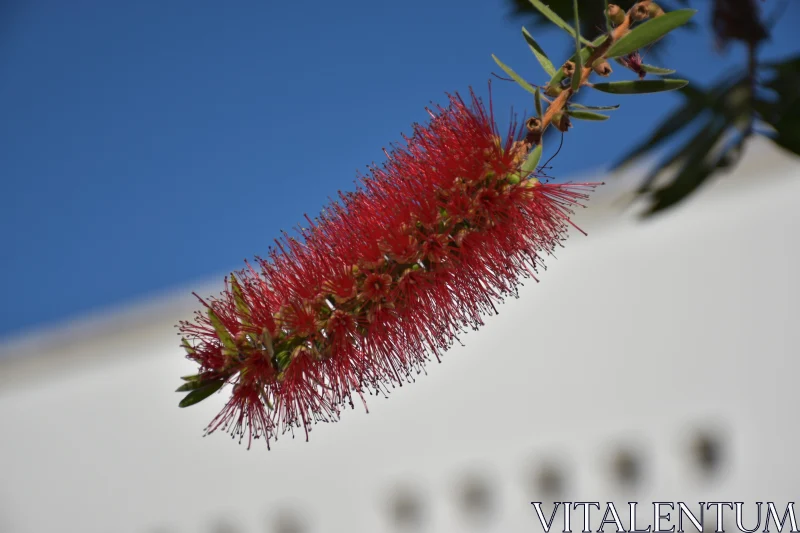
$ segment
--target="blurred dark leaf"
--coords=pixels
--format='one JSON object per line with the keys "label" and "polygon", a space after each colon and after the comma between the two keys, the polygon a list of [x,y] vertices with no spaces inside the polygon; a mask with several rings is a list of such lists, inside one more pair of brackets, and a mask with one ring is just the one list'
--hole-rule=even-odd
{"label": "blurred dark leaf", "polygon": [[772,139],[774,142],[783,148],[795,154],[800,155],[800,120],[795,119],[792,123],[786,123],[781,125],[778,129],[778,135]]}
{"label": "blurred dark leaf", "polygon": [[735,84],[731,81],[737,81],[741,84],[741,79],[736,80],[724,79],[706,92],[695,82],[690,81],[688,85],[682,88],[679,92],[686,100],[677,110],[670,113],[668,117],[660,124],[654,130],[645,140],[635,146],[612,165],[612,169],[616,169],[631,162],[654,149],[688,126],[705,112],[719,111],[725,101],[720,97],[729,91]]}
{"label": "blurred dark leaf", "polygon": [[776,131],[772,140],[781,147],[793,153],[800,155],[800,54],[782,61],[763,64],[764,70],[773,75],[762,85],[766,89],[771,99],[757,98],[754,104],[755,111],[759,114],[760,118],[772,126]]}
{"label": "blurred dark leaf", "polygon": [[769,34],[761,21],[759,10],[756,0],[715,0],[712,15],[712,26],[720,46],[724,46],[731,40],[739,40],[752,45],[768,38]]}
{"label": "blurred dark leaf", "polygon": [[668,155],[662,158],[647,174],[640,184],[637,193],[642,194],[650,193],[650,187],[657,177],[671,166],[687,157],[693,149],[696,143],[713,134],[714,121],[709,121],[697,131],[691,139],[679,148],[674,150]]}
{"label": "blurred dark leaf", "polygon": [[725,132],[729,123],[723,120],[714,120],[680,150],[685,156],[678,172],[669,184],[657,190],[650,195],[651,205],[643,216],[649,216],[674,205],[681,201],[701,186],[709,177],[715,169],[720,159],[711,152]]}
{"label": "blurred dark leaf", "polygon": [[800,155],[800,103],[796,103],[793,107],[787,110],[773,125],[777,131],[777,135],[773,139],[778,145],[796,154]]}

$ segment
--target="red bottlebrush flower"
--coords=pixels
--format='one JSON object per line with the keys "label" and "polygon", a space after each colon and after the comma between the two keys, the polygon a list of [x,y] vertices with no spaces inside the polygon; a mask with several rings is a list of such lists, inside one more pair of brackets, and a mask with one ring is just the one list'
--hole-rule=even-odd
{"label": "red bottlebrush flower", "polygon": [[386,273],[372,272],[364,280],[362,292],[365,300],[379,302],[389,294],[391,290],[393,281],[392,276]]}
{"label": "red bottlebrush flower", "polygon": [[428,126],[416,126],[405,147],[393,149],[384,165],[360,180],[360,189],[343,195],[300,233],[300,239],[284,236],[266,259],[258,259],[258,271],[250,266],[231,276],[221,297],[202,302],[207,311],[179,324],[188,358],[199,365],[199,374],[185,377],[181,391],[190,391],[180,406],[192,405],[230,383],[233,387],[232,398],[205,431],[223,429],[240,438],[274,440],[284,431],[302,427],[306,435],[316,421],[337,421],[343,407],[368,390],[384,391],[407,380],[433,356],[438,359],[464,328],[481,326],[483,315],[495,312],[494,304],[515,291],[521,278],[532,277],[542,262],[566,237],[572,208],[584,200],[597,184],[545,184],[534,178],[518,179],[528,147],[513,126],[504,141],[498,136],[492,113],[473,94],[471,106],[455,95],[447,108],[437,107]]}

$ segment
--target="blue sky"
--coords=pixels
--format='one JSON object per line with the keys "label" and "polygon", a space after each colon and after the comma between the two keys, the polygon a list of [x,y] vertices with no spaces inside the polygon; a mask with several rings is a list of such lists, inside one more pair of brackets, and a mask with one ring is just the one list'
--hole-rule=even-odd
{"label": "blue sky", "polygon": [[[509,18],[504,0],[434,0],[313,2],[231,2],[226,10],[219,2],[185,0],[128,2],[42,1],[4,3],[0,15],[0,220],[4,242],[0,256],[0,339],[180,287],[198,286],[242,265],[242,260],[264,252],[281,229],[290,229],[307,212],[314,215],[338,189],[352,189],[356,171],[383,160],[381,148],[409,133],[412,122],[425,120],[428,102],[445,102],[445,92],[466,91],[472,85],[484,97],[491,71],[500,72],[489,55],[493,53],[534,82],[546,81],[520,35],[521,20]],[[598,171],[679,101],[676,95],[616,98],[598,94],[592,102],[623,104],[606,123],[579,123],[569,134],[551,173],[563,178],[588,169]],[[736,46],[723,57],[713,52],[708,31],[693,34],[683,31],[659,61],[699,80],[709,80],[742,58]],[[798,9],[787,10],[763,56],[780,57],[797,48]],[[530,110],[533,102],[515,84],[494,80],[494,108],[505,125],[511,107]],[[555,62],[561,62],[571,42],[565,33],[549,31],[535,34]],[[710,8],[696,17],[705,30]],[[778,3],[771,0],[763,4],[768,12]]]}

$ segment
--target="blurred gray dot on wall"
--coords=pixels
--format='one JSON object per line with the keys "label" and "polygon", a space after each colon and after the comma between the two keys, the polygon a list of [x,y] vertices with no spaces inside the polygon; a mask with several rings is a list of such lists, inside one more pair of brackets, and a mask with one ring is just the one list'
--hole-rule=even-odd
{"label": "blurred gray dot on wall", "polygon": [[641,454],[632,449],[621,449],[614,453],[611,463],[612,473],[614,478],[620,485],[631,488],[640,485],[644,476],[644,466]]}
{"label": "blurred gray dot on wall", "polygon": [[306,521],[298,513],[288,510],[283,510],[278,512],[267,531],[270,533],[305,533],[309,530]]}
{"label": "blurred gray dot on wall", "polygon": [[462,514],[468,519],[474,521],[481,521],[490,519],[495,514],[498,499],[491,481],[488,475],[475,473],[471,473],[462,477],[456,484],[456,499],[458,507]]}
{"label": "blurred gray dot on wall", "polygon": [[563,468],[559,464],[554,461],[546,461],[530,469],[529,474],[529,486],[535,496],[550,499],[557,500],[564,493],[566,486],[566,474]]}
{"label": "blurred gray dot on wall", "polygon": [[224,519],[213,522],[211,527],[208,529],[209,533],[242,533],[242,530],[235,524],[229,520]]}
{"label": "blurred gray dot on wall", "polygon": [[389,518],[393,526],[399,529],[417,529],[421,528],[425,520],[425,510],[423,500],[419,492],[409,487],[397,487],[389,494],[388,506]]}
{"label": "blurred gray dot on wall", "polygon": [[696,433],[692,439],[691,444],[691,453],[693,466],[703,475],[710,476],[717,474],[721,468],[724,462],[724,448],[722,435],[717,431],[702,430]]}

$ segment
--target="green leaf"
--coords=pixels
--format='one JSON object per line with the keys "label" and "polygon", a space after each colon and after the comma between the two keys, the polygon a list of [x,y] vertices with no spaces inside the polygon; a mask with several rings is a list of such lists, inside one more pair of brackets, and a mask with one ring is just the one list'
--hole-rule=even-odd
{"label": "green leaf", "polygon": [[537,86],[534,96],[536,113],[537,117],[542,118],[543,114],[540,91],[538,87]]}
{"label": "green leaf", "polygon": [[183,376],[179,379],[189,382],[194,381],[198,381],[200,378],[200,374],[196,374],[194,375]]}
{"label": "green leaf", "polygon": [[236,307],[244,324],[249,324],[249,321],[251,313],[249,306],[246,301],[241,286],[233,273],[230,276],[232,290]]}
{"label": "green leaf", "polygon": [[206,386],[209,383],[198,380],[191,380],[183,384],[178,388],[177,388],[175,392],[183,392],[195,390]]}
{"label": "green leaf", "polygon": [[[606,40],[607,36],[604,35],[599,37],[591,43],[591,47],[587,46],[581,49],[580,54],[574,54],[569,60],[577,64],[579,59],[581,64],[586,64],[593,51],[593,48],[598,46]],[[564,73],[563,68],[559,68],[548,83],[548,86],[553,87],[558,87],[565,76]]]}
{"label": "green leaf", "polygon": [[682,88],[688,84],[688,80],[668,79],[663,79],[659,80],[646,80],[595,83],[592,87],[602,92],[614,94],[640,94],[661,92],[674,90]]}
{"label": "green leaf", "polygon": [[539,162],[541,158],[543,148],[543,144],[537,144],[529,154],[525,162],[522,166],[521,169],[525,175],[527,175],[536,171]]}
{"label": "green leaf", "polygon": [[[540,0],[528,0],[540,13],[557,26],[565,31],[574,37],[579,36],[578,32],[545,4]],[[589,45],[589,41],[582,37],[579,37],[582,42]]]}
{"label": "green leaf", "polygon": [[555,75],[556,69],[543,50],[533,38],[524,26],[522,30],[523,35],[532,52],[542,67],[549,76]]}
{"label": "green leaf", "polygon": [[535,95],[536,91],[534,87],[517,74],[509,67],[500,61],[497,57],[492,54],[492,56],[496,63],[515,81],[524,89],[534,94]]}
{"label": "green leaf", "polygon": [[208,312],[209,319],[218,337],[226,350],[232,353],[237,353],[238,349],[233,339],[216,313],[209,307]]}
{"label": "green leaf", "polygon": [[656,41],[671,31],[685,24],[693,17],[697,10],[689,9],[682,9],[667,13],[655,18],[649,20],[636,27],[613,44],[606,54],[607,58],[623,56],[633,52]]}
{"label": "green leaf", "polygon": [[611,117],[606,115],[595,113],[588,111],[584,111],[568,110],[567,113],[570,116],[577,119],[583,120],[598,121],[602,121],[606,120]]}
{"label": "green leaf", "polygon": [[183,347],[188,355],[191,356],[196,354],[196,350],[190,344],[187,339],[182,337],[181,342]]}
{"label": "green leaf", "polygon": [[[648,73],[661,76],[666,75],[674,74],[676,71],[672,69],[663,68],[651,65],[646,64],[642,64],[641,67],[642,70]],[[629,68],[623,60],[618,57],[613,60],[626,68]]]}
{"label": "green leaf", "polygon": [[641,68],[646,72],[651,74],[660,75],[667,75],[674,74],[675,70],[671,69],[663,68],[650,65],[646,64],[642,64]]}
{"label": "green leaf", "polygon": [[287,368],[291,362],[291,352],[288,350],[283,350],[275,354],[275,361],[277,365],[279,372],[283,372]]}
{"label": "green leaf", "polygon": [[192,391],[181,400],[178,407],[184,408],[200,402],[219,390],[224,385],[225,381],[223,378],[207,383],[200,388]]}
{"label": "green leaf", "polygon": [[[582,77],[583,63],[581,56],[581,43],[578,31],[575,31],[575,59],[576,57],[575,66],[575,71],[572,77],[571,84],[572,93],[576,93],[579,91]],[[573,0],[573,7],[575,22],[575,28],[579,30],[580,28],[579,15],[578,0]]]}
{"label": "green leaf", "polygon": [[614,110],[618,109],[621,105],[601,106],[587,106],[579,104],[574,102],[570,102],[569,105],[571,108],[591,110]]}
{"label": "green leaf", "polygon": [[608,0],[604,0],[604,9],[603,13],[604,15],[604,19],[606,23],[606,33],[611,34],[613,30],[612,25],[610,19],[608,15],[608,4],[609,4]]}

